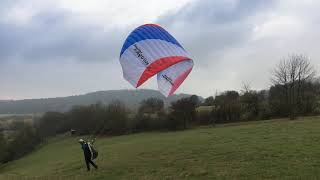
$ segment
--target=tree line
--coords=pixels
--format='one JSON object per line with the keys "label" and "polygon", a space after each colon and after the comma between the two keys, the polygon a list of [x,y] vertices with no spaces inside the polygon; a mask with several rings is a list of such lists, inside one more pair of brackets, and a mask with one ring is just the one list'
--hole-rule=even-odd
{"label": "tree line", "polygon": [[307,57],[303,55],[297,55],[293,54],[281,60],[279,64],[274,68],[271,80],[272,84],[269,89],[257,91],[255,90],[251,90],[249,85],[245,84],[241,92],[233,91],[227,91],[213,97],[209,97],[205,99],[203,106],[211,106],[213,111],[204,113],[205,119],[211,118],[214,122],[219,123],[265,119],[290,117],[290,119],[294,119],[298,116],[304,116],[320,114],[320,80],[317,76],[317,72],[315,68]]}
{"label": "tree line", "polygon": [[33,124],[28,124],[21,122],[12,123],[9,129],[15,132],[10,136],[6,136],[0,130],[0,164],[8,162],[19,158],[35,149],[40,143],[45,143],[47,138],[64,133],[70,133],[73,129],[77,135],[119,135],[146,131],[161,130],[176,130],[188,128],[188,122],[192,120],[195,116],[195,107],[199,97],[195,96],[180,99],[172,103],[170,108],[170,112],[166,112],[163,100],[156,98],[149,98],[142,101],[138,111],[135,113],[128,110],[125,105],[119,101],[115,101],[107,105],[101,103],[85,106],[74,106],[70,111],[62,113],[60,112],[47,112],[40,118],[34,120]]}
{"label": "tree line", "polygon": [[98,103],[85,106],[75,106],[70,110],[66,112],[47,112],[42,117],[35,120],[33,126],[27,125],[16,126],[17,132],[9,141],[4,138],[0,134],[0,162],[6,162],[18,158],[32,150],[47,138],[59,134],[69,132],[71,129],[75,131],[77,135],[118,135],[149,131],[161,131],[182,130],[193,127],[203,125],[213,125],[217,123],[225,123],[287,117],[294,120],[297,116],[320,115],[320,80],[317,76],[316,71],[306,56],[298,55],[291,55],[282,60],[274,69],[271,80],[273,84],[269,89],[257,91],[251,89],[249,85],[245,84],[240,92],[234,91],[228,91],[208,97],[202,103],[197,95],[193,95],[189,97],[185,97],[171,103],[169,108],[165,108],[163,100],[158,98],[149,98],[142,101],[137,111],[133,112],[128,109],[125,104],[119,101],[115,101],[109,104]]}
{"label": "tree line", "polygon": [[43,138],[40,135],[37,129],[31,125],[21,122],[23,123],[15,123],[11,130],[14,130],[15,133],[9,136],[4,133],[0,130],[0,164],[8,162],[17,159],[34,150],[37,146],[38,145],[43,142]]}
{"label": "tree line", "polygon": [[64,113],[56,112],[49,112],[44,114],[40,119],[36,120],[35,125],[42,137],[49,137],[61,133],[67,132],[73,129],[79,135],[85,135],[89,134],[98,135],[118,135],[138,132],[158,130],[174,130],[185,129],[188,127],[188,123],[193,121],[195,118],[196,107],[198,103],[198,96],[194,95],[189,97],[180,99],[172,103],[168,111],[165,109],[163,100],[156,98],[150,98],[143,100],[137,112],[129,111],[124,104],[119,101],[115,101],[107,105],[100,103],[87,106],[75,106],[69,111]]}

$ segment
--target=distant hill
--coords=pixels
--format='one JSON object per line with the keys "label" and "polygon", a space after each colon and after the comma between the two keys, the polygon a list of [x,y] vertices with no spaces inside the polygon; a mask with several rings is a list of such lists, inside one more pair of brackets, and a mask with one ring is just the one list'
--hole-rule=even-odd
{"label": "distant hill", "polygon": [[171,103],[169,102],[175,101],[181,98],[191,96],[187,94],[182,94],[174,95],[166,99],[159,91],[152,90],[142,89],[140,90],[115,90],[101,91],[74,96],[64,97],[51,98],[33,99],[5,101],[0,101],[0,114],[12,114],[35,113],[41,113],[49,111],[57,111],[61,112],[68,111],[72,106],[79,105],[88,105],[100,102],[104,104],[108,104],[113,101],[118,100],[124,103],[129,109],[134,110],[138,108],[140,102],[145,99],[152,97],[160,98],[164,100],[166,107]]}

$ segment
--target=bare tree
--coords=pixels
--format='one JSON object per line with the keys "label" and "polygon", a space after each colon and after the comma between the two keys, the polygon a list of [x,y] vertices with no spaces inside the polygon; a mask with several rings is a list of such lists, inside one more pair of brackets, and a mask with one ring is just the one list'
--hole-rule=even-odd
{"label": "bare tree", "polygon": [[298,56],[298,59],[296,60],[298,64],[297,81],[298,82],[297,85],[297,101],[298,105],[301,104],[302,99],[304,98],[303,95],[304,94],[303,91],[304,90],[302,87],[304,82],[309,82],[314,80],[316,76],[316,72],[314,66],[312,66],[310,62],[308,57],[304,56]]}
{"label": "bare tree", "polygon": [[249,93],[251,90],[251,84],[248,82],[243,82],[242,85],[241,94]]}
{"label": "bare tree", "polygon": [[315,78],[316,74],[315,68],[311,64],[307,56],[294,54],[289,56],[286,58],[282,59],[278,65],[274,70],[273,74],[272,81],[274,85],[280,85],[283,87],[284,93],[286,97],[286,104],[289,108],[289,114],[291,119],[294,119],[296,115],[297,107],[301,102],[303,98],[302,96],[303,94],[303,83],[312,81]]}

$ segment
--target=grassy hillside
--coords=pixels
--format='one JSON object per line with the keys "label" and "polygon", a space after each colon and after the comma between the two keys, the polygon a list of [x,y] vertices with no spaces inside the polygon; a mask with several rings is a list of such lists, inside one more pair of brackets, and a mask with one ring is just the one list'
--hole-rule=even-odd
{"label": "grassy hillside", "polygon": [[289,179],[320,179],[320,117],[310,117],[293,121],[285,120],[259,121],[261,122],[231,124],[212,127],[207,127],[185,131],[164,133],[146,133],[108,138],[98,138],[96,145],[100,153],[96,162],[99,166],[99,170],[87,173],[84,164],[81,150],[77,141],[78,137],[59,137],[52,139],[38,150],[19,160],[10,163],[0,168],[0,178],[31,177],[31,178],[40,177],[48,179],[162,179]]}

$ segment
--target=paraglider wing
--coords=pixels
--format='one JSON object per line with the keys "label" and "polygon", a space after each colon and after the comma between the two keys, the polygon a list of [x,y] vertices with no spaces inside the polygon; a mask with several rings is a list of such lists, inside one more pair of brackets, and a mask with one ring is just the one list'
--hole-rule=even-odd
{"label": "paraglider wing", "polygon": [[[185,72],[182,70],[185,65],[179,63],[184,62],[192,62],[187,53],[184,49],[175,38],[168,33],[168,32],[158,25],[152,24],[145,24],[135,29],[127,38],[121,50],[120,55],[120,63],[122,67],[123,73],[124,78],[131,84],[135,87],[139,87],[141,85],[150,78],[156,74],[163,72],[166,76],[171,76],[180,73],[173,71],[177,70],[181,71],[180,74]],[[164,90],[165,88],[161,87],[161,84],[166,84],[160,79],[159,85],[161,93],[168,92]],[[178,68],[181,64],[183,67]],[[174,67],[170,67],[174,65]]]}
{"label": "paraglider wing", "polygon": [[191,60],[186,60],[188,61],[183,61],[173,65],[157,74],[158,86],[158,88],[162,94],[166,96],[167,97],[173,94],[177,89],[183,82],[189,74],[191,71],[193,67],[193,61]]}

